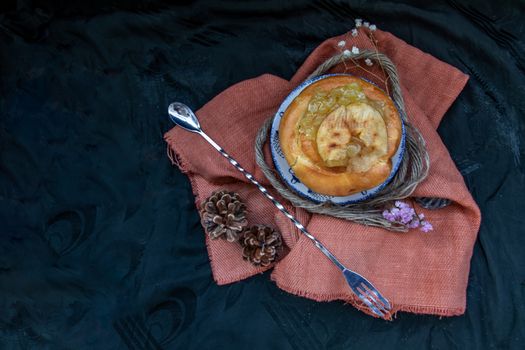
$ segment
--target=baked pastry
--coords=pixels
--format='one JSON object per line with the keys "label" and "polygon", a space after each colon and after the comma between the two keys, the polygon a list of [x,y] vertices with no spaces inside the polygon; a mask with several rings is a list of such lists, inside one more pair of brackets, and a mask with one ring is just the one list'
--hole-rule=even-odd
{"label": "baked pastry", "polygon": [[345,196],[372,188],[382,183],[388,178],[393,166],[391,160],[399,145],[402,133],[402,124],[397,110],[391,99],[378,87],[359,78],[351,76],[340,75],[323,78],[308,86],[293,100],[284,113],[279,126],[279,141],[286,159],[298,179],[309,188],[317,193],[336,196]]}

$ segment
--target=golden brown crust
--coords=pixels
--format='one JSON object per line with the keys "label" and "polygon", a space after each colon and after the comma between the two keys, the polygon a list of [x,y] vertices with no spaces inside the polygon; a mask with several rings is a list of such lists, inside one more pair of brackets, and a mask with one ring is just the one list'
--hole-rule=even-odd
{"label": "golden brown crust", "polygon": [[[391,172],[392,166],[391,157],[395,154],[401,138],[402,130],[401,122],[397,110],[392,101],[384,92],[374,85],[356,77],[348,76],[332,76],[318,81],[312,84],[305,89],[294,99],[285,112],[279,126],[280,145],[287,161],[293,169],[296,176],[309,188],[318,193],[337,196],[345,196],[375,187],[385,181]],[[326,91],[351,83],[358,83],[366,96],[368,103],[373,103],[375,108],[380,112],[386,127],[386,152],[376,159],[371,167],[363,172],[349,171],[350,168],[337,166],[329,168],[319,153],[316,141],[306,137],[299,131],[298,124],[305,113],[311,99],[319,89]]]}

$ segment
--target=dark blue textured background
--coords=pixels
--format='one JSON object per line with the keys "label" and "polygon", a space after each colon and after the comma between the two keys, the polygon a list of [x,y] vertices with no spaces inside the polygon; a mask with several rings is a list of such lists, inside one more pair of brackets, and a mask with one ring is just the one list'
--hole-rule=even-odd
{"label": "dark blue textured background", "polygon": [[[430,5],[413,1],[340,1],[200,2],[176,5],[161,1],[32,1],[2,2],[0,12],[0,349],[358,349],[422,349],[522,349],[525,338],[524,180],[525,80],[525,4],[519,1],[473,2],[445,1]],[[484,218],[472,262],[468,292],[468,308],[465,316],[449,318],[400,314],[393,323],[374,319],[340,302],[319,303],[280,292],[265,274],[229,286],[217,287],[212,280],[203,234],[187,178],[168,162],[162,134],[171,127],[165,111],[169,102],[180,99],[196,109],[229,85],[267,72],[289,79],[309,53],[323,40],[351,29],[354,17],[362,17],[472,76],[463,93],[445,116],[439,131],[480,207]]]}

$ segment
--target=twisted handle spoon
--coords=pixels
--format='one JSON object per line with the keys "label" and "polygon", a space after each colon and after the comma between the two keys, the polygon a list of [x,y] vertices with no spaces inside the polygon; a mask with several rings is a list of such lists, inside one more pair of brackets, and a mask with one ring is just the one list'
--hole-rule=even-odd
{"label": "twisted handle spoon", "polygon": [[304,235],[310,239],[321,252],[341,270],[351,289],[370,309],[373,313],[380,317],[386,316],[391,309],[390,304],[367,279],[355,272],[347,268],[318,240],[311,234],[307,230],[289,211],[270,194],[267,189],[263,186],[233,158],[203,131],[196,116],[188,106],[179,102],[175,102],[169,105],[168,112],[171,120],[177,125],[188,131],[199,134],[221,154],[266,196]]}

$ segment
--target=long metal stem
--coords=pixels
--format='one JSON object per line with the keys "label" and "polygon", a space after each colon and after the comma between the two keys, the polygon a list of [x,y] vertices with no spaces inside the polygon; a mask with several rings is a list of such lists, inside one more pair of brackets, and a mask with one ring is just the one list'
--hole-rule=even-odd
{"label": "long metal stem", "polygon": [[210,137],[206,133],[201,130],[199,134],[219,152],[251,182],[258,187],[258,188],[284,215],[290,219],[294,225],[320,249],[337,267],[343,271],[347,270],[345,266],[318,240],[311,234],[307,230],[288,210],[269,193],[267,189],[263,186],[254,178],[252,174],[247,171],[233,158]]}

